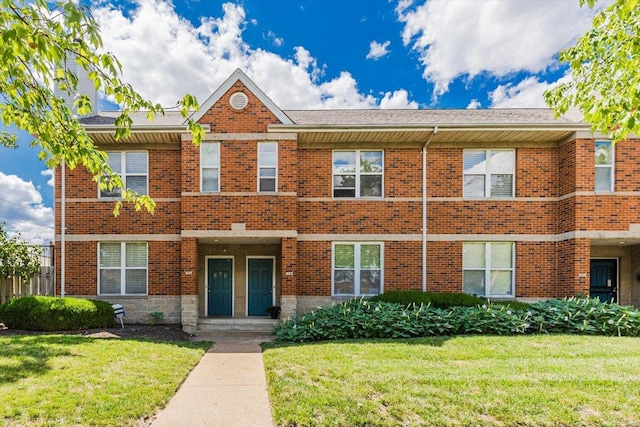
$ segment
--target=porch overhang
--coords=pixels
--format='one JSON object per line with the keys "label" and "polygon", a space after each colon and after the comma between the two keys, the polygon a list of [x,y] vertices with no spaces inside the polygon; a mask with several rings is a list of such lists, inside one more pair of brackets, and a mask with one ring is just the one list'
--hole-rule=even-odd
{"label": "porch overhang", "polygon": [[180,235],[185,238],[196,238],[200,244],[280,244],[283,238],[297,238],[297,230],[246,230],[242,231],[234,230],[184,230]]}

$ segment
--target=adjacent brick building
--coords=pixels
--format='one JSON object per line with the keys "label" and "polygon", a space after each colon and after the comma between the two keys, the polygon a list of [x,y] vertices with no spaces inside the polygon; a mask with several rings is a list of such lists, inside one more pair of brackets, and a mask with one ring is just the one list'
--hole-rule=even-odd
{"label": "adjacent brick building", "polygon": [[635,140],[615,144],[590,133],[588,124],[556,118],[547,109],[461,110],[354,110],[282,111],[239,69],[205,103],[194,117],[207,130],[203,143],[196,148],[181,118],[173,112],[151,124],[136,115],[130,139],[113,141],[114,111],[83,119],[89,133],[99,147],[108,152],[111,166],[121,174],[127,186],[153,198],[157,206],[153,215],[125,206],[117,218],[111,214],[119,194],[102,192],[83,169],[65,171],[65,233],[61,236],[61,168],[56,171],[56,241],[65,243],[64,280],[58,251],[58,287],[64,286],[65,294],[103,298],[125,306],[129,320],[146,322],[151,312],[162,312],[166,319],[192,331],[200,318],[215,316],[244,317],[265,316],[267,306],[281,306],[284,317],[349,297],[370,295],[394,289],[422,289],[435,292],[469,292],[493,298],[513,298],[526,301],[587,294],[626,304],[640,305],[640,175],[636,170],[640,149]]}

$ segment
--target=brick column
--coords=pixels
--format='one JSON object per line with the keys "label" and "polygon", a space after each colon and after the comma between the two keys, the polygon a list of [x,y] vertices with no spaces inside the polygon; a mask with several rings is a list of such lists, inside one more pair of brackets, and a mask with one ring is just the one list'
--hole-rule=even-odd
{"label": "brick column", "polygon": [[291,317],[297,313],[297,281],[296,277],[297,249],[297,238],[283,238],[281,245],[281,255],[282,259],[281,272],[281,318]]}
{"label": "brick column", "polygon": [[558,242],[558,288],[557,297],[568,297],[581,295],[588,296],[590,291],[590,239],[574,239]]}
{"label": "brick column", "polygon": [[181,244],[181,321],[184,332],[194,333],[197,327],[198,313],[198,289],[197,262],[198,258],[197,245],[197,240],[194,238],[183,238]]}

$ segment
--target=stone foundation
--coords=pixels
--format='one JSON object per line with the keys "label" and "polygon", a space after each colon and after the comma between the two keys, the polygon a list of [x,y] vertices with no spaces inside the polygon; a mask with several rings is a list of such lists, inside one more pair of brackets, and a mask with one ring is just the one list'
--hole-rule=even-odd
{"label": "stone foundation", "polygon": [[197,327],[198,317],[198,299],[197,295],[182,295],[181,300],[182,327],[184,331],[190,334],[195,333]]}
{"label": "stone foundation", "polygon": [[339,302],[339,300],[335,300],[328,296],[297,296],[297,313],[305,313],[318,308],[319,307],[330,306],[334,304]]}
{"label": "stone foundation", "polygon": [[161,312],[164,316],[161,323],[168,324],[179,324],[181,320],[181,310],[180,306],[181,300],[181,296],[155,296],[139,297],[117,296],[106,296],[102,297],[90,296],[85,297],[107,301],[111,304],[120,304],[124,306],[125,312],[124,323],[135,324],[148,324],[152,323],[151,313],[156,312]]}
{"label": "stone foundation", "polygon": [[301,297],[288,295],[286,296],[282,295],[280,299],[281,308],[280,319],[286,319],[294,316],[298,313],[297,308],[297,299]]}

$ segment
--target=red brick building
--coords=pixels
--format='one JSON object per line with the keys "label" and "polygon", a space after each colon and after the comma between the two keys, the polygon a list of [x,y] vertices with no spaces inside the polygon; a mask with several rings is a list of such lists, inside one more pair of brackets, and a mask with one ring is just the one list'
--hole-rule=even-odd
{"label": "red brick building", "polygon": [[194,331],[199,319],[218,316],[239,317],[265,316],[267,306],[281,306],[284,317],[349,297],[371,295],[394,289],[422,289],[435,292],[468,292],[489,297],[531,300],[587,294],[626,304],[640,305],[640,174],[636,173],[640,148],[635,140],[612,145],[606,138],[592,135],[586,123],[555,118],[547,109],[450,110],[353,110],[283,111],[238,69],[205,103],[194,117],[207,130],[203,143],[196,148],[180,116],[171,113],[151,123],[136,115],[130,139],[113,141],[114,111],[84,119],[86,129],[99,147],[108,152],[110,165],[121,174],[126,186],[153,197],[157,206],[153,215],[125,206],[118,218],[111,214],[119,193],[102,193],[84,170],[65,171],[65,233],[61,236],[61,168],[56,171],[56,241],[65,245],[64,268],[58,251],[58,286],[68,295],[97,297],[125,305],[129,321],[146,322],[151,312],[162,312],[167,320]]}

